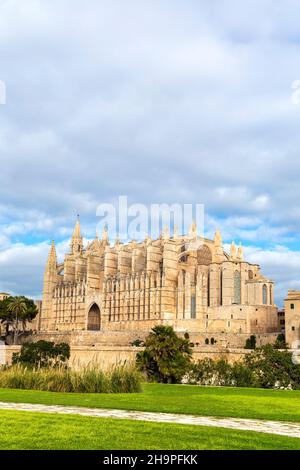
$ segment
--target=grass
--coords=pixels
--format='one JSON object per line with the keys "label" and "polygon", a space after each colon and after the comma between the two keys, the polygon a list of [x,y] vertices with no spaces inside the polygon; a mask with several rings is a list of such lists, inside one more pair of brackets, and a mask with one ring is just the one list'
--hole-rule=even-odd
{"label": "grass", "polygon": [[300,422],[300,391],[285,391],[258,389],[223,387],[207,387],[182,385],[143,384],[143,393],[121,394],[87,394],[46,392],[21,390],[0,389],[0,401],[26,403],[66,405],[113,409],[112,408],[130,410],[179,413],[193,414],[205,416],[250,418],[284,421]]}
{"label": "grass", "polygon": [[183,450],[187,449],[196,450],[238,450],[255,449],[300,450],[300,439],[245,431],[238,431],[219,428],[169,424],[151,423],[111,419],[93,418],[78,416],[60,416],[53,414],[45,415],[41,413],[12,411],[0,411],[0,450],[116,450],[132,449],[155,450]]}
{"label": "grass", "polygon": [[86,367],[79,370],[74,370],[63,368],[28,368],[21,365],[17,365],[10,367],[5,367],[0,370],[0,387],[5,388],[21,389],[62,392],[99,393],[129,393],[141,391],[141,375],[136,369],[134,365],[128,364],[114,366],[108,370],[103,370],[99,367],[93,366]]}

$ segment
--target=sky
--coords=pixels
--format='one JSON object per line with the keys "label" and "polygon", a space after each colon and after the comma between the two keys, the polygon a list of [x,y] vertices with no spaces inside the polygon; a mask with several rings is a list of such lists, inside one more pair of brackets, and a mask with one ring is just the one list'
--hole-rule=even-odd
{"label": "sky", "polygon": [[205,234],[211,237],[217,227],[221,230],[225,247],[232,241],[243,244],[246,260],[262,265],[262,272],[276,282],[276,302],[280,305],[289,288],[300,289],[300,157],[300,86],[300,3],[296,0],[275,1],[269,0],[150,0],[91,0],[84,2],[77,0],[0,0],[0,79],[6,84],[6,104],[0,104],[0,290],[40,298],[43,272],[51,241],[55,239],[60,260],[67,249],[76,217],[79,212],[85,238],[92,239],[98,221],[96,211],[98,204],[114,202],[121,195],[127,195],[129,203],[201,203],[205,205]]}

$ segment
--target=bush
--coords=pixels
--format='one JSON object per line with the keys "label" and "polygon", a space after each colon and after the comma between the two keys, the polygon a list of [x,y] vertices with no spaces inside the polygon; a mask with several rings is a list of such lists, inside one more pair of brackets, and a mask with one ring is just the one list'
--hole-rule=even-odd
{"label": "bush", "polygon": [[191,344],[187,338],[182,338],[177,335],[171,326],[166,326],[160,325],[154,327],[144,342],[145,349],[137,354],[136,358],[136,362],[138,369],[144,372],[149,380],[166,383],[176,383],[180,382],[190,365],[192,352],[191,348]]}
{"label": "bush", "polygon": [[292,354],[287,351],[280,351],[273,346],[268,344],[245,356],[245,363],[250,370],[254,373],[259,387],[266,388],[285,388],[289,387],[295,389],[300,389],[300,365],[297,365],[292,362]]}
{"label": "bush", "polygon": [[232,385],[238,387],[256,387],[258,386],[257,381],[254,374],[252,370],[245,365],[246,364],[239,362],[235,362],[231,367],[231,369]]}
{"label": "bush", "polygon": [[61,366],[69,359],[70,355],[70,346],[66,343],[61,343],[57,344],[47,341],[41,340],[34,343],[27,343],[23,344],[19,353],[13,353],[12,364],[21,364],[25,365],[29,367],[56,367]]}
{"label": "bush", "polygon": [[204,359],[192,364],[190,370],[187,374],[184,381],[190,384],[213,385],[214,379],[215,365],[215,361],[209,358]]}
{"label": "bush", "polygon": [[205,358],[204,360],[201,360],[193,364],[185,379],[189,384],[207,385],[214,386],[232,386],[232,372],[230,364],[226,360],[222,359],[215,361],[209,358]]}
{"label": "bush", "polygon": [[141,375],[133,365],[128,364],[118,365],[104,371],[96,366],[91,366],[78,370],[72,370],[64,367],[48,368],[27,368],[20,364],[9,367],[3,367],[0,371],[0,388],[7,388],[37,390],[59,392],[98,393],[132,393],[141,391]]}
{"label": "bush", "polygon": [[230,364],[225,360],[214,361],[206,358],[192,365],[191,369],[185,377],[185,382],[192,384],[207,385],[226,386],[249,387],[272,388],[285,388],[300,389],[300,365],[297,365],[292,362],[292,354],[287,351],[280,351],[271,345],[266,345],[246,355],[243,361]]}

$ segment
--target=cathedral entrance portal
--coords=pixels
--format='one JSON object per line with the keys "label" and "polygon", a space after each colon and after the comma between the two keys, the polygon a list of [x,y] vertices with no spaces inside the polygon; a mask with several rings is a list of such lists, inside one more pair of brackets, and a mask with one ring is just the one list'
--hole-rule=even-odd
{"label": "cathedral entrance portal", "polygon": [[90,309],[88,315],[88,320],[87,329],[91,331],[99,331],[100,329],[100,311],[99,307],[95,304],[93,304]]}

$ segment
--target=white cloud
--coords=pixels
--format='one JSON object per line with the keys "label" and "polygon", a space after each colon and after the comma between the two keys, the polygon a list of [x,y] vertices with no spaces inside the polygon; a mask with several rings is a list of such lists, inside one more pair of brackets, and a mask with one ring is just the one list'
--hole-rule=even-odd
{"label": "white cloud", "polygon": [[[0,107],[0,242],[3,249],[24,245],[24,251],[37,238],[41,250],[41,241],[56,238],[61,241],[69,236],[76,214],[80,212],[90,237],[96,224],[96,208],[99,203],[113,200],[120,194],[127,194],[131,202],[202,202],[206,208],[208,233],[220,223],[226,239],[244,240],[253,243],[297,243],[300,226],[299,146],[300,107],[291,102],[292,82],[300,78],[299,31],[300,6],[296,0],[289,0],[275,6],[272,0],[225,1],[174,0],[143,2],[136,0],[92,0],[86,5],[79,1],[54,0],[47,2],[39,0],[1,0],[0,5],[0,30],[1,78],[7,85],[7,104]],[[6,276],[17,275],[13,268],[6,265]],[[32,292],[37,278],[32,272]]]}

